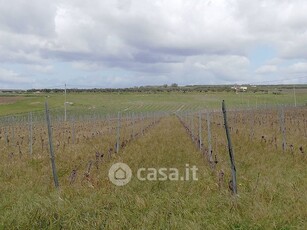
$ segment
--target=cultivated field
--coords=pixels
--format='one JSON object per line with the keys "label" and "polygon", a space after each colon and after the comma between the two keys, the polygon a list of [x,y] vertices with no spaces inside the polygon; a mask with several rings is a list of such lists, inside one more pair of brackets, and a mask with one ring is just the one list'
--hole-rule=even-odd
{"label": "cultivated field", "polygon": [[[119,111],[126,112],[168,111],[173,111],[200,110],[206,108],[220,108],[222,99],[227,99],[227,105],[230,107],[255,107],[263,105],[272,105],[289,104],[294,105],[295,101],[293,91],[287,89],[280,91],[273,88],[269,88],[268,93],[256,92],[258,93],[248,92],[236,94],[235,92],[189,92],[185,93],[179,92],[149,93],[91,93],[87,92],[81,93],[67,93],[68,110],[95,111],[101,114],[111,113],[115,113]],[[51,110],[63,110],[64,98],[64,93],[36,93],[10,94],[0,93],[0,111],[0,115],[15,115],[20,113],[36,111],[43,111],[44,103],[47,97]],[[296,98],[297,104],[307,104],[307,88],[296,89]],[[6,102],[3,105],[1,102]]]}
{"label": "cultivated field", "polygon": [[[65,121],[62,94],[26,95],[19,95],[18,99],[0,106],[0,114],[7,115],[0,117],[0,214],[0,229],[185,229],[306,229],[307,208],[307,121],[306,92],[302,91],[296,95],[297,104],[295,108],[292,91],[280,94],[190,93],[173,93],[151,94],[132,93],[128,94],[71,94],[66,97],[70,103]],[[118,162],[123,162],[129,165],[133,175],[131,180],[126,186],[117,186],[111,183],[108,176],[109,167]],[[155,179],[148,169],[175,168],[186,174],[186,169],[193,166],[197,168],[197,180],[169,177],[165,180]],[[226,102],[227,117],[235,159],[238,195],[234,194],[228,149],[221,105],[223,98]],[[50,108],[51,124],[56,169],[53,177],[50,160],[50,145],[44,107],[46,95]],[[140,168],[146,168],[142,175],[144,180],[140,180],[137,173]],[[55,176],[58,180],[59,187],[55,188]]]}

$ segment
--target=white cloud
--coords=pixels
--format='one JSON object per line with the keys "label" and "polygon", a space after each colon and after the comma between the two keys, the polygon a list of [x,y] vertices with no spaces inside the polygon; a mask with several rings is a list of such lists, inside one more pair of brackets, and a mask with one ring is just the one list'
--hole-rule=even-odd
{"label": "white cloud", "polygon": [[27,68],[32,71],[40,73],[52,73],[53,69],[54,69],[52,65],[27,65]]}
{"label": "white cloud", "polygon": [[[220,82],[227,83],[234,81],[243,81],[248,75],[248,70],[250,63],[248,59],[245,56],[226,55],[219,56],[215,55],[210,55],[212,56],[198,57],[198,61],[195,62],[194,65],[196,68],[200,68],[204,70],[204,73],[211,74],[219,77]],[[193,57],[192,60],[196,60]]]}
{"label": "white cloud", "polygon": [[291,73],[302,73],[306,75],[307,73],[307,62],[300,62],[296,63],[292,65],[288,68],[288,71]]}
{"label": "white cloud", "polygon": [[[14,0],[0,4],[0,62],[6,64],[18,64],[27,65],[29,71],[45,73],[51,73],[55,62],[74,66],[74,71],[87,72],[93,77],[100,73],[111,72],[120,68],[120,76],[112,76],[116,79],[129,79],[121,81],[128,85],[143,82],[162,84],[168,79],[174,82],[194,83],[201,82],[220,83],[262,79],[262,75],[270,74],[270,77],[277,79],[284,61],[279,60],[296,59],[304,64],[307,60],[307,52],[305,48],[307,44],[307,2],[303,0],[261,0],[257,1],[237,0],[159,0],[155,1],[119,0],[110,1],[104,0],[83,1],[79,0],[57,0],[53,1],[41,0]],[[273,61],[252,65],[252,61],[247,58],[252,49],[263,43],[277,51]],[[288,71],[293,71],[303,67],[293,66]],[[104,77],[101,81],[109,82]]]}
{"label": "white cloud", "polygon": [[2,68],[0,68],[0,83],[3,84],[15,84],[19,86],[20,86],[20,84],[30,83],[33,81],[11,70],[6,69]]}
{"label": "white cloud", "polygon": [[56,1],[42,0],[13,0],[9,1],[0,1],[0,30],[4,31],[8,31],[16,34],[25,35],[29,34],[34,35],[45,37],[49,37],[53,35],[55,26],[54,21],[55,12],[56,8]]}
{"label": "white cloud", "polygon": [[277,66],[275,65],[264,65],[260,67],[255,71],[258,74],[268,74],[275,73],[277,70]]}

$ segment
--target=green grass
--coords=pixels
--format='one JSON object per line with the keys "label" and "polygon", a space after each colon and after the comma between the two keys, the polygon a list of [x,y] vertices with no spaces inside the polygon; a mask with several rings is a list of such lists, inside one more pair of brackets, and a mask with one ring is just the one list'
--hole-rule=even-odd
{"label": "green grass", "polygon": [[[218,153],[219,162],[216,168],[225,170],[225,185],[220,189],[218,185],[217,172],[211,172],[206,159],[195,147],[176,117],[172,116],[164,119],[144,136],[130,143],[125,149],[102,164],[99,169],[93,168],[91,172],[91,182],[82,181],[88,160],[93,159],[95,151],[100,148],[109,136],[92,138],[77,145],[68,145],[65,150],[60,149],[55,153],[61,187],[59,191],[54,191],[50,168],[50,160],[46,153],[40,155],[36,152],[33,158],[26,155],[16,156],[12,159],[4,155],[0,164],[0,175],[2,183],[0,189],[0,228],[11,229],[123,229],[306,229],[307,203],[307,188],[306,157],[302,155],[283,154],[279,151],[275,151],[257,141],[251,143],[243,132],[233,136],[237,166],[239,189],[239,197],[233,197],[226,186],[230,178],[229,161],[221,131],[213,124],[213,131],[220,136],[214,153]],[[114,162],[126,162],[135,174],[139,167],[175,167],[183,170],[186,164],[198,166],[199,181],[140,181],[134,176],[129,184],[123,187],[114,186],[108,179],[108,169]],[[68,179],[70,173],[76,164],[78,169],[76,182],[70,186]]]}
{"label": "green grass", "polygon": [[[230,107],[252,106],[254,107],[266,104],[294,104],[294,97],[292,91],[284,91],[280,94],[276,95],[271,92],[267,94],[259,93],[246,93],[236,94],[233,92],[211,93],[213,92],[203,93],[184,93],[176,92],[151,94],[145,93],[71,93],[67,94],[67,101],[73,103],[73,105],[68,105],[68,110],[98,111],[105,113],[122,111],[142,112],[164,110],[170,111],[185,110],[197,110],[207,108],[220,108],[221,101],[225,99]],[[64,95],[61,93],[50,93],[48,94],[30,94],[20,95],[24,97],[15,103],[9,104],[0,104],[0,115],[4,115],[35,111],[44,111],[44,103],[47,97],[50,108],[63,110],[64,106]],[[307,104],[307,90],[297,90],[297,104]]]}
{"label": "green grass", "polygon": [[[60,183],[60,190],[56,191],[53,184],[47,142],[46,124],[34,123],[34,133],[33,156],[29,156],[28,127],[26,122],[18,124],[7,123],[0,127],[0,229],[307,229],[306,219],[307,215],[306,126],[306,107],[298,110],[286,109],[286,134],[288,149],[284,154],[281,149],[281,140],[278,112],[262,110],[253,113],[255,123],[251,126],[252,113],[228,113],[236,160],[239,196],[235,197],[229,192],[228,183],[231,177],[225,135],[221,113],[212,115],[212,138],[213,154],[217,155],[218,163],[215,171],[211,171],[207,160],[192,142],[183,127],[175,116],[165,116],[159,124],[137,139],[131,142],[118,154],[113,154],[111,159],[106,158],[99,168],[93,167],[88,182],[84,176],[89,160],[95,160],[95,151],[101,151],[107,156],[107,149],[114,146],[116,129],[108,130],[108,121],[79,121],[75,122],[76,143],[72,145],[72,122],[59,122],[54,119],[53,130],[57,169]],[[289,91],[279,95],[268,94],[200,93],[167,93],[153,94],[131,93],[92,93],[68,94],[67,101],[75,103],[68,110],[79,110],[91,112],[97,111],[104,112],[129,111],[133,112],[198,110],[205,108],[220,108],[222,99],[226,100],[227,107],[269,104],[286,104],[293,103],[293,93]],[[123,187],[116,187],[108,180],[108,170],[112,164],[117,162],[126,162],[131,168],[134,175],[139,167],[173,167],[183,170],[186,164],[198,166],[198,181],[140,181],[134,176],[129,184]],[[28,94],[16,103],[0,106],[0,115],[20,113],[37,110],[42,110],[46,95],[52,110],[63,109],[63,94]],[[129,139],[131,132],[131,124],[123,119],[122,140]],[[297,93],[297,100],[300,105],[306,103],[306,93],[302,91]],[[73,169],[77,169],[77,180],[71,185],[68,178]],[[219,187],[218,175],[221,169],[225,172],[224,185]],[[206,121],[203,116],[203,143],[207,144]],[[9,133],[10,145],[6,144],[4,136],[5,129]],[[194,130],[197,134],[198,117],[194,115]],[[143,122],[138,120],[135,129],[139,132]],[[299,150],[300,145],[304,148],[306,154],[301,154]],[[291,143],[295,147],[292,154],[289,149]],[[252,127],[254,131],[254,138],[249,137]],[[262,136],[266,137],[267,143],[263,143]],[[115,128],[116,121],[109,123]]]}

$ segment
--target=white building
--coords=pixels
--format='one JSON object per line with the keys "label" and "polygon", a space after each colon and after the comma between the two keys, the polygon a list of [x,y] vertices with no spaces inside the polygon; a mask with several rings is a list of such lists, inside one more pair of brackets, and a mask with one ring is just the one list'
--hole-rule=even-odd
{"label": "white building", "polygon": [[242,86],[238,89],[241,89],[239,90],[243,92],[247,91],[247,87]]}
{"label": "white building", "polygon": [[247,87],[245,86],[240,86],[236,85],[230,88],[233,89],[237,92],[236,93],[240,92],[244,92],[247,91]]}

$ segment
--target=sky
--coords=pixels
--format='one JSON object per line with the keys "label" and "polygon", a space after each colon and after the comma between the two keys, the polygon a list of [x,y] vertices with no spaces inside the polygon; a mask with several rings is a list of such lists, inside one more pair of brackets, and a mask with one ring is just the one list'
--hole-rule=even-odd
{"label": "sky", "polygon": [[69,88],[116,88],[149,85],[159,85],[176,83],[180,85],[221,84],[294,84],[307,83],[307,0],[301,0],[121,0],[93,0],[89,1],[79,0],[0,0],[0,89],[10,89],[53,88],[64,87],[65,82]]}

